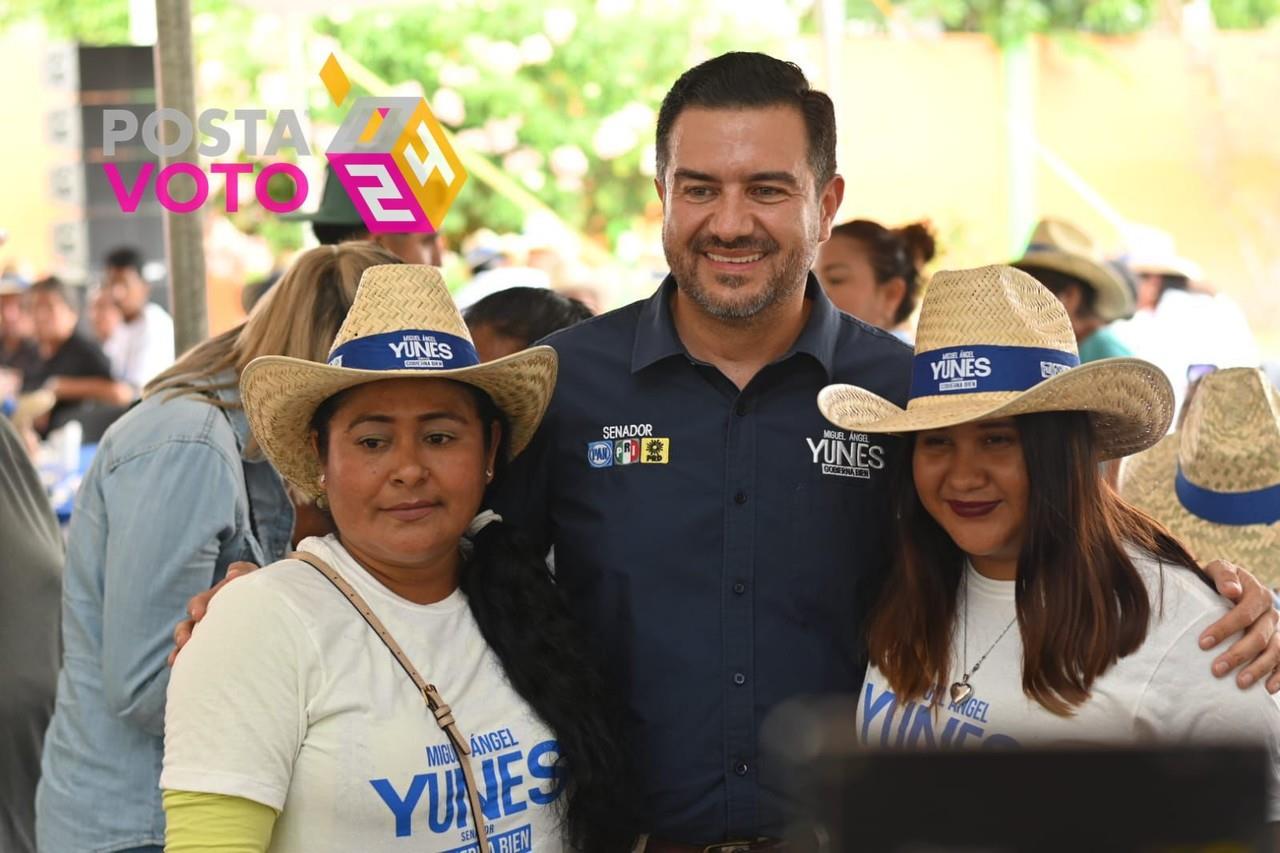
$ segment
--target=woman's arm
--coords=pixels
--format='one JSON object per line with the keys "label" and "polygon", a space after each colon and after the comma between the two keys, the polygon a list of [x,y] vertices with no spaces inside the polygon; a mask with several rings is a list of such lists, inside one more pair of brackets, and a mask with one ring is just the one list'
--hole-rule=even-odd
{"label": "woman's arm", "polygon": [[305,623],[288,598],[290,577],[287,566],[270,567],[227,587],[214,602],[171,672],[165,721],[165,748],[161,788],[246,798],[276,810],[283,809],[293,775],[295,759],[305,738],[308,724],[307,706],[323,678],[319,652]]}
{"label": "woman's arm", "polygon": [[[181,619],[189,597],[212,586],[221,545],[234,531],[236,502],[240,487],[231,461],[211,445],[196,441],[170,442],[120,463],[104,478],[101,495],[107,508],[106,554],[90,557],[104,563],[102,646],[103,691],[108,708],[119,717],[155,736],[163,733],[168,672],[166,658],[173,626]],[[74,538],[69,559],[76,559]]]}
{"label": "woman's arm", "polygon": [[266,853],[277,813],[268,806],[241,797],[185,791],[165,790],[162,795],[166,819],[166,853]]}
{"label": "woman's arm", "polygon": [[1266,819],[1270,822],[1280,822],[1280,697],[1261,690],[1240,690],[1233,682],[1204,677],[1204,660],[1195,650],[1193,638],[1206,629],[1220,612],[1215,609],[1192,622],[1172,643],[1150,677],[1141,696],[1137,710],[1137,734],[1145,739],[1164,743],[1241,744],[1259,747],[1267,752],[1269,790]]}

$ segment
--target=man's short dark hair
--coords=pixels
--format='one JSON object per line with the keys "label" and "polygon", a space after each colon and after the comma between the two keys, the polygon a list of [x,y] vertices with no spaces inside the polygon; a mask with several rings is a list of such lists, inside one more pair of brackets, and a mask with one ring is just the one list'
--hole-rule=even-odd
{"label": "man's short dark hair", "polygon": [[312,229],[317,241],[322,245],[334,245],[344,242],[368,239],[370,235],[368,228],[362,224],[336,224],[312,222]]}
{"label": "man's short dark hair", "polygon": [[112,251],[106,256],[105,264],[108,269],[133,269],[141,277],[143,260],[139,251],[131,247],[121,247]]}
{"label": "man's short dark hair", "polygon": [[75,309],[69,289],[63,281],[55,276],[50,276],[33,283],[27,293],[33,297],[38,294],[46,294],[54,296],[70,308]]}
{"label": "man's short dark hair", "polygon": [[469,327],[489,326],[501,335],[522,341],[526,347],[554,332],[573,325],[593,316],[591,310],[581,301],[544,288],[528,287],[513,287],[491,294],[472,305],[463,314]]}
{"label": "man's short dark hair", "polygon": [[794,107],[803,117],[808,135],[810,164],[819,193],[836,174],[836,129],[833,103],[825,93],[812,88],[799,66],[761,53],[745,52],[730,52],[707,61],[687,71],[678,79],[664,98],[658,115],[656,136],[657,172],[660,180],[664,178],[669,161],[670,134],[680,113],[687,108],[723,109],[754,109],[781,106]]}

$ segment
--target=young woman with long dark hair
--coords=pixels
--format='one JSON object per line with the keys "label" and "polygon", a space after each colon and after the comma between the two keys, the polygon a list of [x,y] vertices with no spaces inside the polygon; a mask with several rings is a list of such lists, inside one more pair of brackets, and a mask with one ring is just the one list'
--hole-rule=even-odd
{"label": "young woman with long dark hair", "polygon": [[304,540],[289,558],[229,585],[217,598],[174,666],[166,723],[163,786],[168,820],[167,850],[361,851],[420,850],[626,851],[632,839],[626,772],[600,678],[540,554],[522,546],[494,513],[477,513],[487,486],[528,442],[551,396],[557,365],[554,351],[540,346],[482,364],[436,269],[401,264],[368,271],[326,365],[283,358],[259,360],[247,368],[242,382],[246,413],[264,451],[291,485],[325,504],[337,533]]}
{"label": "young woman with long dark hair", "polygon": [[[858,704],[858,737],[867,744],[894,747],[939,747],[1208,740],[1231,737],[1266,743],[1273,757],[1273,777],[1280,784],[1280,700],[1261,689],[1245,690],[1208,676],[1196,637],[1228,609],[1186,549],[1160,524],[1123,502],[1100,477],[1098,462],[1150,447],[1165,434],[1173,410],[1169,382],[1153,365],[1134,359],[1110,359],[1079,366],[1069,320],[1060,303],[1032,277],[1006,266],[937,274],[923,305],[910,404],[903,410],[850,385],[828,387],[819,398],[824,415],[845,430],[904,434],[894,500],[897,557],[871,621],[868,639],[870,665]],[[1280,820],[1280,785],[1273,793],[1271,817]]]}

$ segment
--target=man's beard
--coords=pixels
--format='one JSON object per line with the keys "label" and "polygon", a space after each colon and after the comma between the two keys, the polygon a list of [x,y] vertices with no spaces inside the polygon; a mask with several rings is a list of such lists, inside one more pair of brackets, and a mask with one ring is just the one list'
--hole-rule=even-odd
{"label": "man's beard", "polygon": [[779,245],[771,239],[758,240],[746,239],[723,243],[710,238],[701,238],[693,242],[687,250],[678,252],[664,246],[669,266],[681,292],[707,314],[717,319],[737,323],[753,320],[767,314],[771,308],[803,289],[816,252],[816,242],[811,246],[800,246],[787,253],[769,276],[763,288],[740,296],[737,291],[747,286],[747,276],[718,272],[714,277],[720,286],[735,290],[728,297],[710,287],[705,287],[698,277],[697,266],[699,258],[705,253],[751,251],[765,253],[772,259]]}

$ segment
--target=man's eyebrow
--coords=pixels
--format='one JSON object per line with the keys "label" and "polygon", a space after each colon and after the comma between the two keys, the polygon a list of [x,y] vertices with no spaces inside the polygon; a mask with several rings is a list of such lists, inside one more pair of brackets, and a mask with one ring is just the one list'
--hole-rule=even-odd
{"label": "man's eyebrow", "polygon": [[783,171],[768,171],[762,172],[754,173],[748,177],[748,183],[784,183],[795,188],[799,186],[799,181],[794,175],[789,172]]}
{"label": "man's eyebrow", "polygon": [[[799,181],[792,173],[785,171],[765,171],[750,174],[747,178],[746,183],[782,183],[794,188],[799,188]],[[674,180],[684,180],[711,183],[722,183],[721,179],[713,175],[688,168],[677,168],[673,174]]]}
{"label": "man's eyebrow", "polygon": [[687,168],[677,168],[672,176],[676,180],[683,180],[719,183],[719,179],[712,175]]}

